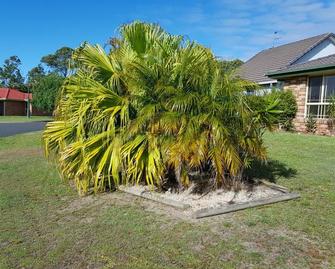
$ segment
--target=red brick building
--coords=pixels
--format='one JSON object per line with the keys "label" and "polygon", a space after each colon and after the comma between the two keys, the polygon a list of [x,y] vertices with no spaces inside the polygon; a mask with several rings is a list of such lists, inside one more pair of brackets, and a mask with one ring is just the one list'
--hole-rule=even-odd
{"label": "red brick building", "polygon": [[[2,88],[0,88],[0,116],[9,116],[13,115],[18,116],[22,116],[27,115],[27,111],[28,103],[31,104],[27,99],[32,100],[32,94],[24,93],[16,89]],[[29,105],[29,110],[31,114],[32,112],[32,107],[33,106]]]}

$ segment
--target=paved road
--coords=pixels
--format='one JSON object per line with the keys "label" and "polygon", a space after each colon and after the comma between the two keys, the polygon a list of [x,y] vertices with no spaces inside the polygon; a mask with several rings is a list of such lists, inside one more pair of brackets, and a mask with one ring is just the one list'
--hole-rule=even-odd
{"label": "paved road", "polygon": [[10,136],[12,135],[29,132],[43,130],[46,124],[46,122],[26,122],[24,123],[0,123],[0,137]]}

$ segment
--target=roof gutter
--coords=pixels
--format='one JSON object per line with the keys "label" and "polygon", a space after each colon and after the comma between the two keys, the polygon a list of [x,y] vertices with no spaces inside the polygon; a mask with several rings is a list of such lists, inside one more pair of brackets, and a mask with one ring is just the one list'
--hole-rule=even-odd
{"label": "roof gutter", "polygon": [[267,76],[271,78],[276,78],[283,77],[287,75],[291,76],[297,74],[301,74],[309,72],[312,72],[323,71],[331,69],[335,69],[335,64],[331,64],[329,65],[323,65],[307,68],[293,69],[295,70],[288,71],[282,70],[284,71],[278,71],[270,72],[266,73]]}
{"label": "roof gutter", "polygon": [[[17,101],[24,102],[28,102],[28,99],[27,98],[23,99],[18,99],[4,98],[0,98],[0,101]],[[32,100],[31,98],[30,101]]]}

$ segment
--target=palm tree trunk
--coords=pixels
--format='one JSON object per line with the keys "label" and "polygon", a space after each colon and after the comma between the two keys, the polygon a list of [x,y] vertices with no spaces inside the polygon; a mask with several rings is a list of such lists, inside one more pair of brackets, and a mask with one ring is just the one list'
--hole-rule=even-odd
{"label": "palm tree trunk", "polygon": [[175,168],[175,174],[176,180],[178,184],[178,188],[180,191],[183,187],[182,181],[181,176],[182,178],[181,174],[182,170],[182,166],[181,161]]}

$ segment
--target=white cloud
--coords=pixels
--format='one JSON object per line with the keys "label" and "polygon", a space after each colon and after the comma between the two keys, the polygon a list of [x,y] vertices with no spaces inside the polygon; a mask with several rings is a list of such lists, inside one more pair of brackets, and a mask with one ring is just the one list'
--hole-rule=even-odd
{"label": "white cloud", "polygon": [[179,12],[187,14],[182,20],[185,24],[182,29],[188,31],[188,35],[193,36],[202,36],[205,41],[211,46],[218,55],[225,57],[229,57],[233,54],[237,57],[243,58],[244,60],[261,50],[272,46],[273,41],[274,31],[278,31],[280,39],[276,43],[283,44],[322,33],[335,31],[335,0],[329,3],[319,0],[259,0],[255,1],[243,0],[217,0],[214,2],[208,1],[202,5],[199,4],[187,10],[179,10]]}
{"label": "white cloud", "polygon": [[275,43],[278,45],[309,37],[327,32],[335,32],[335,0],[222,0],[183,0],[174,4],[170,1],[165,4],[152,4],[152,9],[148,8],[144,19],[161,23],[166,28],[176,34],[183,34],[190,38],[198,41],[213,49],[216,54],[225,58],[234,58],[238,57],[245,60],[261,50],[271,47],[273,43],[274,32],[278,31],[279,40]]}

